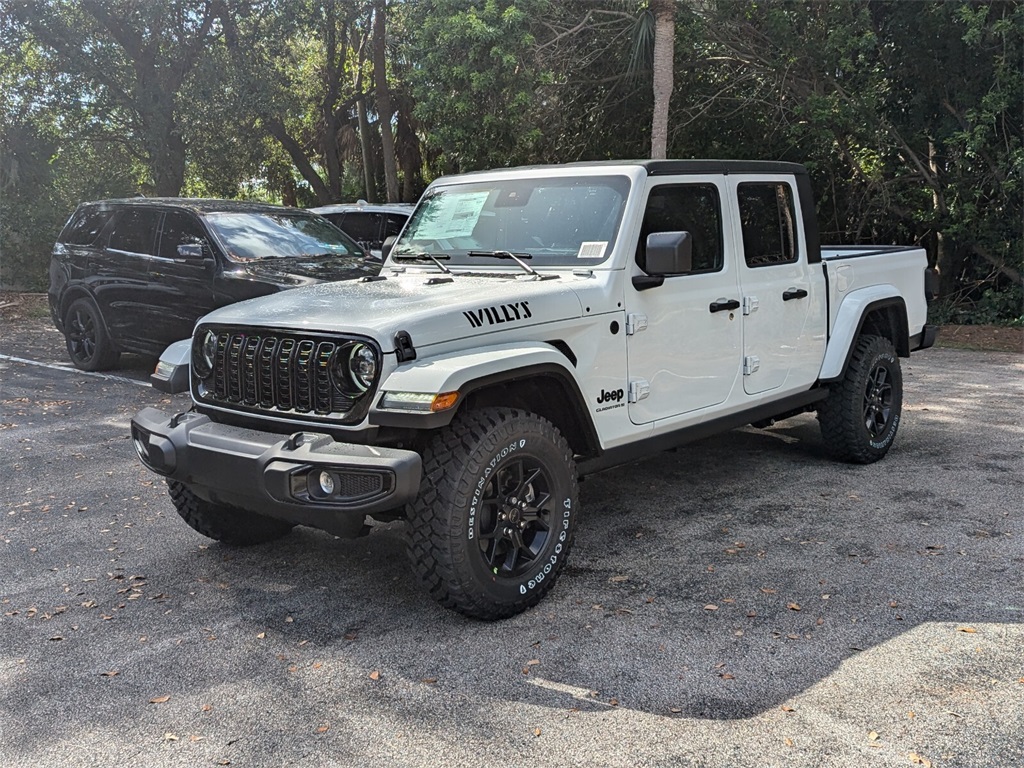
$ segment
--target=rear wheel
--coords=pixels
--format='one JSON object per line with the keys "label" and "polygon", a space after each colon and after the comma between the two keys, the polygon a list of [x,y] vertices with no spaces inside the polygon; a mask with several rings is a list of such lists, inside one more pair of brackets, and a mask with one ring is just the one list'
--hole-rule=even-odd
{"label": "rear wheel", "polygon": [[880,459],[887,453],[895,437],[901,417],[902,399],[902,373],[895,349],[888,339],[874,335],[865,335],[858,339],[842,382],[832,385],[829,396],[818,409],[818,417],[826,450],[835,458],[856,463],[871,463]]}
{"label": "rear wheel", "polygon": [[424,475],[419,495],[409,508],[409,554],[413,568],[432,596],[444,605],[471,617],[492,620],[512,616],[534,605],[551,589],[569,554],[576,517],[578,490],[573,454],[563,436],[550,422],[533,414],[505,408],[489,408],[462,414],[432,441],[424,457]]}
{"label": "rear wheel", "polygon": [[188,525],[201,534],[217,541],[240,546],[258,544],[275,540],[287,534],[294,526],[289,523],[255,513],[207,501],[201,498],[185,485],[176,481],[168,481],[168,492],[179,514]]}
{"label": "rear wheel", "polygon": [[64,331],[68,354],[75,366],[82,370],[89,371],[107,370],[116,366],[120,355],[113,347],[99,310],[91,300],[84,298],[78,298],[70,304],[64,318]]}

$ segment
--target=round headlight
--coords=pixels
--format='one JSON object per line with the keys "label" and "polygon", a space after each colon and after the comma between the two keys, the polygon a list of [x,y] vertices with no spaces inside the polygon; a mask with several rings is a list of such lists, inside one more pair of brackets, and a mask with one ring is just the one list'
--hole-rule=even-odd
{"label": "round headlight", "polygon": [[336,353],[332,362],[331,373],[335,385],[344,392],[361,394],[367,391],[373,384],[377,374],[377,355],[371,347],[361,342],[356,342],[341,347]]}
{"label": "round headlight", "polygon": [[217,350],[217,337],[212,331],[206,330],[200,338],[199,343],[194,345],[192,358],[193,368],[197,376],[201,379],[205,379],[212,374]]}
{"label": "round headlight", "polygon": [[373,349],[364,344],[357,344],[352,347],[348,367],[352,381],[360,391],[365,391],[371,387],[377,374],[377,358]]}

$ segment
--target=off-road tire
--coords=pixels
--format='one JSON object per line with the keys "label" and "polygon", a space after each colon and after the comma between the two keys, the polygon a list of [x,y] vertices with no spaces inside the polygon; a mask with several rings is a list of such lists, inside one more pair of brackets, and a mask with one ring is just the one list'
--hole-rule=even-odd
{"label": "off-road tire", "polygon": [[578,484],[573,454],[565,438],[552,423],[534,414],[507,408],[487,408],[459,414],[451,425],[434,437],[424,455],[423,479],[417,499],[408,508],[408,554],[414,571],[430,594],[443,605],[471,617],[492,621],[513,616],[537,604],[553,586],[571,548],[578,503]]}
{"label": "off-road tire", "polygon": [[168,492],[178,513],[187,524],[202,535],[229,545],[244,546],[264,543],[278,539],[285,535],[293,528],[293,524],[247,511],[206,501],[198,496],[183,483],[168,480]]}
{"label": "off-road tire", "polygon": [[112,369],[117,365],[120,354],[113,346],[100,311],[90,299],[80,298],[72,302],[65,313],[63,325],[67,351],[72,362],[77,368],[87,371],[99,371]]}
{"label": "off-road tire", "polygon": [[885,456],[894,441],[901,419],[902,397],[902,375],[899,360],[892,344],[887,338],[875,335],[864,335],[857,340],[843,379],[831,385],[829,397],[818,407],[818,418],[826,451],[834,458],[848,462],[865,464],[874,462]]}

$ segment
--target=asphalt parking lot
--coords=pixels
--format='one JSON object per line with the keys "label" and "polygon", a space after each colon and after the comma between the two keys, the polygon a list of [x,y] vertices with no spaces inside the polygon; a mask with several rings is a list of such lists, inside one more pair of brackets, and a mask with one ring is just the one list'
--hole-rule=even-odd
{"label": "asphalt parking lot", "polygon": [[40,323],[25,331],[5,327],[0,337],[0,764],[7,766],[496,766],[1012,766],[1024,763],[1024,355],[934,348],[905,362],[905,416],[895,446],[885,461],[866,467],[835,464],[821,457],[816,421],[807,415],[765,430],[743,429],[587,479],[581,486],[582,513],[572,558],[555,589],[536,609],[494,625],[463,619],[426,599],[406,567],[402,523],[383,526],[353,542],[301,528],[275,544],[235,550],[204,539],[178,519],[163,484],[134,457],[127,431],[129,416],[148,405],[185,409],[186,398],[167,398],[143,385],[149,362],[130,358],[114,378],[70,371],[57,332]]}

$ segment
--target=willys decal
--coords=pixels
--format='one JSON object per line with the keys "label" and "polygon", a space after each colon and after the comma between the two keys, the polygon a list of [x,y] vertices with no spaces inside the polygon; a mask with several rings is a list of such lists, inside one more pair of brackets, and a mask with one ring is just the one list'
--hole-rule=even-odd
{"label": "willys decal", "polygon": [[532,314],[527,300],[523,301],[482,308],[481,309],[464,311],[464,315],[473,328],[479,328],[485,323],[491,326],[530,318]]}

